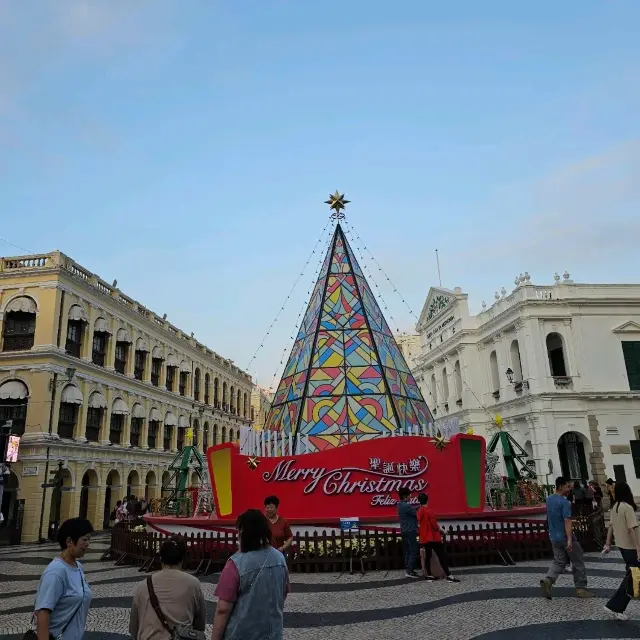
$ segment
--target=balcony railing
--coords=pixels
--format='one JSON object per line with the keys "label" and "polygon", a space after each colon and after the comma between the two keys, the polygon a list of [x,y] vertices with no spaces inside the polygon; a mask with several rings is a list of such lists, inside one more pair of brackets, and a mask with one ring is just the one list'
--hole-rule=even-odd
{"label": "balcony railing", "polygon": [[82,345],[78,342],[67,340],[65,348],[68,354],[74,357],[79,358],[81,357],[81,349]]}
{"label": "balcony railing", "polygon": [[86,433],[85,438],[90,442],[99,442],[99,437],[100,429],[99,427],[91,426],[87,425],[86,429]]}
{"label": "balcony railing", "polygon": [[3,351],[11,351],[30,350],[34,345],[34,334],[7,335],[5,334],[3,341]]}
{"label": "balcony railing", "polygon": [[92,354],[92,361],[95,365],[99,366],[104,367],[105,359],[105,354],[106,353],[93,351]]}

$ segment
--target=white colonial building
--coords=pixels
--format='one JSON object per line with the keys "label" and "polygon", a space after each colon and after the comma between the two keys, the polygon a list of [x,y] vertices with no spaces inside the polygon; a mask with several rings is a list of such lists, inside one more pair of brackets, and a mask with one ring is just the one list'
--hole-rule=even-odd
{"label": "white colonial building", "polygon": [[417,326],[421,341],[421,355],[416,359],[414,371],[427,401],[437,417],[459,418],[462,431],[469,427],[489,439],[496,428],[492,420],[498,413],[503,419],[503,427],[527,451],[541,479],[561,475],[605,481],[608,476],[629,482],[636,495],[640,495],[640,285],[576,284],[565,274],[562,280],[556,273],[554,286],[535,286],[527,274],[517,279],[515,290],[496,294],[494,303],[476,315],[470,314],[467,297],[460,289],[431,288]]}

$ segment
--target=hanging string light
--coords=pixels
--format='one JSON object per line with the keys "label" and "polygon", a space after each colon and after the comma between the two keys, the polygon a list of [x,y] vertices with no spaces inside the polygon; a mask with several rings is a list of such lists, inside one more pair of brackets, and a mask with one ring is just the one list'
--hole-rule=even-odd
{"label": "hanging string light", "polygon": [[295,333],[300,325],[303,316],[311,300],[311,296],[321,271],[324,260],[332,239],[334,233],[330,233],[324,244],[320,253],[320,258],[318,262],[311,281],[311,285],[307,292],[306,298],[302,305],[295,321],[292,325],[294,328],[294,332],[286,343],[282,353],[281,358],[274,372],[269,388],[269,392],[273,393],[276,382],[278,379],[278,375],[284,367],[286,357],[293,347],[297,334]]}
{"label": "hanging string light", "polygon": [[[344,221],[345,227],[350,236],[355,247],[362,256],[360,245],[362,245],[372,260],[386,279],[393,290],[408,309],[411,315],[418,321],[418,317],[393,283],[373,254],[364,243],[353,226]],[[487,415],[490,419],[492,424],[494,423],[494,416],[480,399],[471,387],[463,377],[461,373],[458,373],[462,385],[469,391],[476,401],[478,405]],[[434,343],[443,359],[452,367],[452,371],[456,371],[454,364],[439,343]],[[379,300],[387,311],[388,309],[382,297],[378,286],[374,279],[372,281],[379,294]],[[428,384],[427,387],[430,397],[436,400]],[[438,379],[436,380],[436,388],[440,387]],[[390,313],[388,317],[393,318]],[[366,265],[367,264],[363,264],[363,269]],[[442,393],[442,389],[438,390]]]}
{"label": "hanging string light", "polygon": [[246,369],[249,370],[261,350],[264,346],[265,342],[270,335],[273,328],[283,312],[297,285],[303,276],[306,269],[322,242],[324,236],[327,230],[333,223],[333,221],[329,220],[322,231],[311,253],[304,264],[302,268],[285,299],[285,300],[277,312],[275,317],[269,326],[262,340],[254,353],[247,366]]}

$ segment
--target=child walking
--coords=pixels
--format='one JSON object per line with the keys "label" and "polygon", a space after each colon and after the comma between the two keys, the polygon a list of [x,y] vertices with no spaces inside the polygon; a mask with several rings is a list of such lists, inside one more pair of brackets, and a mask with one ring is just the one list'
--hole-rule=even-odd
{"label": "child walking", "polygon": [[420,493],[417,498],[420,505],[417,514],[417,518],[419,530],[420,555],[423,574],[426,580],[433,581],[437,579],[430,573],[430,563],[433,551],[435,553],[444,572],[446,577],[446,581],[452,583],[459,583],[459,579],[451,575],[446,559],[439,525],[434,514],[428,507],[428,496],[424,493]]}

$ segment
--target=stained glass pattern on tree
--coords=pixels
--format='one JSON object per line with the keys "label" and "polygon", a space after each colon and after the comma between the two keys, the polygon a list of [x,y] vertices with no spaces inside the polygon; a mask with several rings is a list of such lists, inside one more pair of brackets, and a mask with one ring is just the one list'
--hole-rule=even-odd
{"label": "stained glass pattern on tree", "polygon": [[324,288],[325,279],[320,279],[316,284],[313,291],[304,317],[297,336],[297,339],[301,339],[305,337],[312,336],[315,332],[320,313]]}
{"label": "stained glass pattern on tree", "polygon": [[375,300],[373,294],[366,281],[361,278],[357,278],[358,287],[359,287],[363,303],[371,329],[386,334],[384,335],[393,336],[379,306]]}
{"label": "stained glass pattern on tree", "polygon": [[416,400],[421,400],[421,394],[418,386],[412,374],[410,373],[400,372],[400,377],[404,390],[404,395]]}
{"label": "stained glass pattern on tree", "polygon": [[317,341],[316,348],[312,362],[312,367],[342,367],[344,363],[343,331],[319,331]]}
{"label": "stained glass pattern on tree", "polygon": [[389,387],[389,389],[392,395],[405,396],[406,394],[402,381],[400,372],[394,369],[386,368],[385,367],[384,371]]}
{"label": "stained glass pattern on tree", "polygon": [[377,359],[372,344],[372,340],[370,332],[366,329],[357,331],[344,331],[344,346],[345,362],[346,366],[364,366],[377,363]]}
{"label": "stained glass pattern on tree", "polygon": [[323,368],[310,369],[310,378],[308,392],[308,396],[318,396],[343,395],[345,390],[345,381],[344,370],[339,367],[327,367]]}
{"label": "stained glass pattern on tree", "polygon": [[346,396],[339,396],[306,398],[300,420],[299,433],[308,437],[310,445],[320,450],[348,443],[348,426],[346,404]]}
{"label": "stained glass pattern on tree", "polygon": [[426,429],[430,419],[429,410],[367,282],[338,224],[329,251],[306,313],[271,409],[267,424],[279,429],[291,425],[292,416],[296,416],[295,434],[305,438],[312,450],[320,450],[391,433],[395,430],[413,430],[417,424]]}
{"label": "stained glass pattern on tree", "polygon": [[409,372],[409,369],[395,341],[391,336],[387,336],[377,332],[373,333],[381,363],[385,367],[396,369],[400,371]]}
{"label": "stained glass pattern on tree", "polygon": [[353,276],[349,275],[329,276],[327,284],[327,291],[321,319],[321,328],[331,330],[338,330],[348,328],[356,329],[364,326],[364,317],[361,303],[357,296],[353,281]]}
{"label": "stained glass pattern on tree", "polygon": [[377,436],[390,435],[397,427],[390,398],[385,394],[375,395],[348,396],[348,417],[352,435],[357,439],[364,439],[363,436]]}
{"label": "stained glass pattern on tree", "polygon": [[416,427],[419,426],[418,420],[410,400],[400,396],[394,396],[393,399],[400,424],[400,428],[406,433],[413,433]]}
{"label": "stained glass pattern on tree", "polygon": [[[336,238],[334,251],[331,262],[331,273],[333,274],[346,273],[350,271],[349,261],[345,249],[344,242],[341,232]],[[336,233],[339,231],[336,228]]]}
{"label": "stained glass pattern on tree", "polygon": [[376,394],[385,393],[385,384],[380,367],[370,365],[362,367],[346,367],[346,392],[349,394]]}

